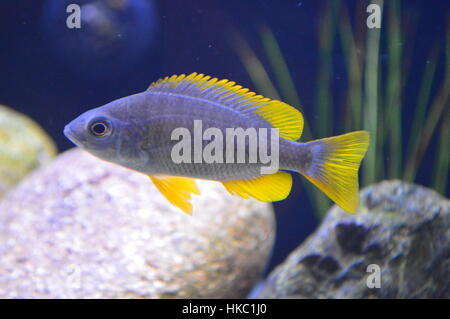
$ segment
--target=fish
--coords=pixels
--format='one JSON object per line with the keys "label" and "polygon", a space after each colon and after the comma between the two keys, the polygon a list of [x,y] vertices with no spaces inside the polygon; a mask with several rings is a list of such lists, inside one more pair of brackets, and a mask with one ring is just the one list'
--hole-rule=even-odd
{"label": "fish", "polygon": [[[99,107],[86,111],[65,126],[64,135],[76,145],[99,158],[148,175],[156,187],[167,200],[187,214],[192,214],[192,196],[201,194],[195,182],[196,178],[221,182],[230,194],[266,202],[282,201],[288,196],[292,187],[292,173],[298,172],[317,187],[347,213],[357,212],[359,194],[358,173],[359,167],[369,145],[370,137],[368,131],[356,131],[340,135],[300,143],[304,122],[303,115],[298,109],[286,103],[259,95],[227,79],[221,79],[200,73],[168,76],[152,83],[146,91],[118,99]],[[230,137],[229,131],[236,133],[228,140],[220,142],[222,137]],[[237,132],[245,134],[240,141]]]}

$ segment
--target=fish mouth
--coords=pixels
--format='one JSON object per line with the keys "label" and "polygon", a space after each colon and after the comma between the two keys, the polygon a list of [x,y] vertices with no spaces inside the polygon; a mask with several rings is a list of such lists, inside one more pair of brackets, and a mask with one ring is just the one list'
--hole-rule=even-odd
{"label": "fish mouth", "polygon": [[81,143],[79,139],[75,136],[75,134],[71,128],[70,129],[70,125],[66,125],[64,128],[63,133],[66,137],[67,138],[73,143],[78,146],[81,147]]}

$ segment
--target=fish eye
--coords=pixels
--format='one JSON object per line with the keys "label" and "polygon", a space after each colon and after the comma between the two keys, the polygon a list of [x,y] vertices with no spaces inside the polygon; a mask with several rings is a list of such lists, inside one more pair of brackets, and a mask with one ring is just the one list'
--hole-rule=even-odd
{"label": "fish eye", "polygon": [[111,128],[110,124],[106,121],[102,120],[94,120],[90,125],[90,130],[93,135],[97,137],[101,137],[107,135],[111,132]]}

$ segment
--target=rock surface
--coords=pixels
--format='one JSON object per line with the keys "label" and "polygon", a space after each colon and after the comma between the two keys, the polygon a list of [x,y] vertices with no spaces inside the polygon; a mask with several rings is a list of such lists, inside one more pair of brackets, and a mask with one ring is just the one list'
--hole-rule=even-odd
{"label": "rock surface", "polygon": [[[430,189],[397,181],[385,181],[367,188],[361,194],[361,208],[357,214],[349,215],[337,207],[333,207],[317,230],[278,267],[272,272],[258,298],[450,298],[450,201]],[[368,282],[372,287],[377,284],[377,270],[380,270],[380,288],[368,288]]]}
{"label": "rock surface", "polygon": [[174,298],[183,297],[240,298],[245,296],[257,280],[270,252],[274,237],[274,217],[271,205],[229,195],[220,183],[202,181],[198,183],[203,194],[193,200],[194,216],[188,216],[169,204],[159,193],[146,176],[118,166],[101,161],[77,148],[64,153],[49,165],[33,173],[3,199],[0,205],[0,298],[59,298]]}
{"label": "rock surface", "polygon": [[10,189],[14,186],[30,172],[34,169],[47,163],[56,155],[56,148],[53,142],[38,124],[29,118],[7,107],[0,105],[0,198]]}

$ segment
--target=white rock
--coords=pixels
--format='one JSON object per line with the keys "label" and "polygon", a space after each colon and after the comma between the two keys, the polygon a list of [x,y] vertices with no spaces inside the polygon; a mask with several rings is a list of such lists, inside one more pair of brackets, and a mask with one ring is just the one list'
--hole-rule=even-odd
{"label": "white rock", "polygon": [[222,298],[240,298],[245,296],[257,280],[271,250],[274,237],[274,217],[271,205],[229,195],[219,182],[197,181],[202,194],[193,200],[194,214],[190,217],[169,204],[145,175],[100,160],[76,148],[64,153],[48,166],[33,173],[3,199],[0,206],[0,297],[43,298],[196,298],[201,297]]}

